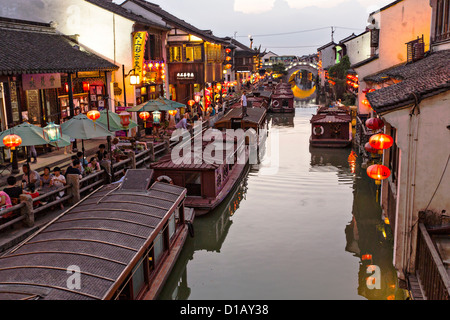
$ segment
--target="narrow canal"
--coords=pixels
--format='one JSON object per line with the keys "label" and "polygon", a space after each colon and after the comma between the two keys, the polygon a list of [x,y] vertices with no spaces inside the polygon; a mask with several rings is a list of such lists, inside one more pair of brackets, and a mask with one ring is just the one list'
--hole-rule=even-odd
{"label": "narrow canal", "polygon": [[[347,159],[352,149],[309,149],[310,120],[316,109],[308,106],[296,109],[296,115],[269,115],[269,132],[265,155],[262,163],[251,167],[235,192],[229,196],[219,208],[204,217],[197,217],[194,223],[195,237],[189,238],[159,298],[163,300],[215,300],[268,299],[273,300],[344,299],[354,300],[363,299],[404,299],[403,291],[398,289],[395,270],[392,264],[392,236],[389,226],[381,219],[381,210],[376,201],[376,188],[357,160],[353,171]],[[375,286],[366,279],[373,274],[367,272],[368,265],[378,265],[380,273]],[[278,167],[276,159],[277,149],[279,153]]]}

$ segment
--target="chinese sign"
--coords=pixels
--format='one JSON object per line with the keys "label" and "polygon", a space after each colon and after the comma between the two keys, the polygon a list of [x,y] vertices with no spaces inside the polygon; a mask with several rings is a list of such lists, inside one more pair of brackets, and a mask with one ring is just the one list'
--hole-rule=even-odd
{"label": "chinese sign", "polygon": [[146,32],[137,32],[134,34],[133,45],[133,67],[135,71],[135,75],[137,75],[142,79],[143,66],[145,47],[145,45],[147,34]]}
{"label": "chinese sign", "polygon": [[191,72],[186,72],[188,73],[179,72],[181,73],[177,73],[177,79],[180,80],[194,80],[195,78],[195,74]]}
{"label": "chinese sign", "polygon": [[46,89],[61,88],[61,77],[59,73],[51,73],[49,74],[26,74],[22,75],[22,82],[24,90],[39,90]]}

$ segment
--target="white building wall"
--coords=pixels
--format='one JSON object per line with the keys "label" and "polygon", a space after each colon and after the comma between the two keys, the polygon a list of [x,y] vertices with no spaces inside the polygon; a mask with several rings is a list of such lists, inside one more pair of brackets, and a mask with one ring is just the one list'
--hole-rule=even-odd
{"label": "white building wall", "polygon": [[[394,264],[398,270],[413,270],[415,251],[411,252],[410,247],[415,248],[419,212],[427,209],[440,214],[443,210],[448,211],[450,207],[450,198],[447,193],[450,188],[450,169],[445,170],[450,152],[450,132],[447,128],[450,117],[450,110],[447,103],[450,98],[450,91],[424,100],[419,104],[420,114],[410,117],[411,107],[383,115],[383,119],[393,127],[397,129],[397,143],[401,153],[397,200],[398,200],[397,209],[394,251]],[[388,187],[386,180],[383,184],[382,203],[387,203],[387,193],[384,189]]]}
{"label": "white building wall", "polygon": [[347,55],[349,58],[352,65],[360,62],[370,58],[371,54],[371,37],[370,32],[366,32],[344,43],[347,49]]}

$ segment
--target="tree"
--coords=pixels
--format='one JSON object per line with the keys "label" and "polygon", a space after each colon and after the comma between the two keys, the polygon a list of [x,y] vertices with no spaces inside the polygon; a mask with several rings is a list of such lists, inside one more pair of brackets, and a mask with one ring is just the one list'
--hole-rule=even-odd
{"label": "tree", "polygon": [[284,63],[279,63],[272,65],[270,69],[267,70],[271,71],[270,70],[274,72],[275,73],[286,75],[288,72],[287,73],[286,68],[284,64]]}
{"label": "tree", "polygon": [[339,63],[329,68],[328,72],[329,76],[335,83],[333,90],[336,100],[340,99],[344,101],[344,95],[346,91],[347,77],[348,70],[350,69],[351,65],[349,57],[346,54]]}

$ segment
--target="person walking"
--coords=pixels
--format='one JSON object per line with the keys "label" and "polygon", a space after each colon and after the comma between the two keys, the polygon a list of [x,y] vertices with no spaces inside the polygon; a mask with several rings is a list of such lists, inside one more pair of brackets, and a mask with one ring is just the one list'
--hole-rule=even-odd
{"label": "person walking", "polygon": [[31,160],[32,156],[34,159],[32,163],[36,163],[37,161],[37,150],[36,152],[35,146],[29,146],[28,149],[28,156]]}
{"label": "person walking", "polygon": [[242,118],[246,117],[248,116],[247,111],[247,103],[246,90],[244,90],[242,95],[241,98],[242,114]]}

